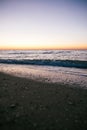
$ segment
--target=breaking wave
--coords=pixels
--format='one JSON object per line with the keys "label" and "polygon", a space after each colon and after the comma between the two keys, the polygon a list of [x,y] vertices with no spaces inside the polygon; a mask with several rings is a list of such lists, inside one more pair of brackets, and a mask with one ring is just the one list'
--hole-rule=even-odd
{"label": "breaking wave", "polygon": [[7,64],[14,64],[29,65],[34,65],[49,66],[54,66],[58,67],[56,66],[61,67],[71,67],[78,68],[87,69],[87,61],[73,60],[51,60],[47,59],[49,60],[45,59],[34,59],[32,60],[28,59],[30,60],[26,59],[19,60],[13,59],[0,59],[0,63]]}

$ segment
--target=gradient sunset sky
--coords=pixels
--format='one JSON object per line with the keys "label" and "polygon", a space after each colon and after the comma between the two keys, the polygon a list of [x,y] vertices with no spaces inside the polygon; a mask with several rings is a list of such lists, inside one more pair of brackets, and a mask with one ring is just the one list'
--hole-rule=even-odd
{"label": "gradient sunset sky", "polygon": [[87,0],[0,0],[0,49],[87,49]]}

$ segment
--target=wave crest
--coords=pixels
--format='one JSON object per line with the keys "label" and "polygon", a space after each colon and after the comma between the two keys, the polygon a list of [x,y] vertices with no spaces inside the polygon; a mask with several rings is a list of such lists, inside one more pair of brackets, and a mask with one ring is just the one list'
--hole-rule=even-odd
{"label": "wave crest", "polygon": [[87,69],[87,61],[72,60],[46,60],[48,59],[44,60],[40,59],[40,60],[35,59],[31,60],[30,59],[28,60],[24,60],[26,59],[22,60],[7,59],[0,59],[0,63],[9,64],[14,64],[29,65],[39,65],[50,66],[54,66],[67,67],[71,67],[78,68]]}

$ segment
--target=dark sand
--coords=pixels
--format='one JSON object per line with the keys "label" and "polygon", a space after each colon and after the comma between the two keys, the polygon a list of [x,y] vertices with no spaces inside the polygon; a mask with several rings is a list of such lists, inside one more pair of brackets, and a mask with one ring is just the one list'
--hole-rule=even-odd
{"label": "dark sand", "polygon": [[87,128],[87,89],[75,88],[78,86],[65,85],[49,83],[44,83],[27,79],[15,77],[6,74],[0,73],[0,130],[86,130]]}

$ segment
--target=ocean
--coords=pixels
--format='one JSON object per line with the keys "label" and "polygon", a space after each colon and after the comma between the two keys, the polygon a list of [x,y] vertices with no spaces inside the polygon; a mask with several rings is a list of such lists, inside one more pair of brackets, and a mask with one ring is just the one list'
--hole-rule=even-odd
{"label": "ocean", "polygon": [[2,50],[0,52],[0,71],[12,74],[19,76],[25,77],[34,78],[38,80],[43,80],[49,82],[60,82],[67,83],[78,84],[83,87],[87,87],[87,50],[4,50],[6,51]]}

